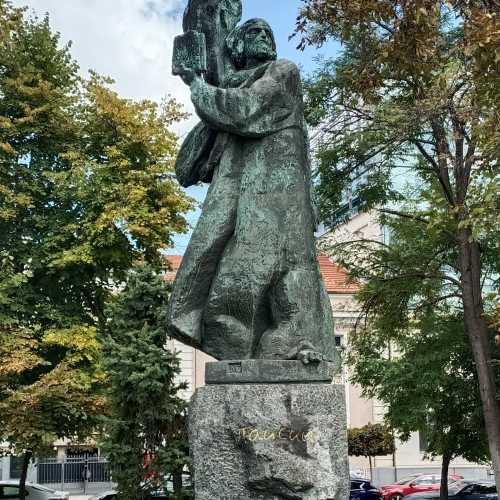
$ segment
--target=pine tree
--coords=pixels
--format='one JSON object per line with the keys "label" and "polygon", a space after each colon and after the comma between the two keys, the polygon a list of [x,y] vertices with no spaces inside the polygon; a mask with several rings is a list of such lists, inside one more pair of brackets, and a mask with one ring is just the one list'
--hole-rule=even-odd
{"label": "pine tree", "polygon": [[153,490],[170,489],[173,481],[175,499],[189,498],[189,492],[182,486],[182,477],[189,464],[187,437],[185,427],[186,401],[179,396],[179,391],[186,389],[186,384],[176,382],[180,371],[179,358],[166,348],[165,315],[169,292],[169,285],[147,265],[132,272],[125,288],[117,297],[115,302],[109,309],[109,334],[105,341],[106,353],[105,363],[110,379],[110,394],[111,414],[107,429],[109,436],[104,445],[111,463],[113,480],[117,482],[120,498],[127,500],[145,499]]}

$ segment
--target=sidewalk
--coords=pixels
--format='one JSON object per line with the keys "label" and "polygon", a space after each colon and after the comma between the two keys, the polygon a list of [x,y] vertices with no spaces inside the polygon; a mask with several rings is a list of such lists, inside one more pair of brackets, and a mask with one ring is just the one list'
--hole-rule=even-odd
{"label": "sidewalk", "polygon": [[90,498],[92,496],[90,495],[70,495],[70,499],[73,500],[86,500]]}

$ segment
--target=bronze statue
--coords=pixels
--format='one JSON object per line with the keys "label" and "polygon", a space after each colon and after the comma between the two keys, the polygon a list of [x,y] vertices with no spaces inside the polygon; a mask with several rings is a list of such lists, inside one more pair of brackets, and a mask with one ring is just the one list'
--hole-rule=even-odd
{"label": "bronze statue", "polygon": [[[304,123],[301,82],[298,68],[290,61],[277,58],[275,40],[270,26],[263,19],[253,19],[236,28],[242,8],[239,0],[191,0],[186,11],[185,29],[204,33],[207,46],[207,70],[204,76],[182,62],[182,56],[177,55],[177,66],[185,83],[190,86],[193,104],[201,121],[188,136],[181,148],[176,167],[179,182],[185,187],[201,181],[211,183],[202,214],[193,234],[176,279],[170,303],[168,326],[171,335],[219,359],[300,359],[305,363],[323,360],[336,361],[332,314],[317,262],[314,235],[316,221],[311,192],[311,178],[307,134]],[[198,14],[202,4],[212,7],[213,21],[200,22]]]}

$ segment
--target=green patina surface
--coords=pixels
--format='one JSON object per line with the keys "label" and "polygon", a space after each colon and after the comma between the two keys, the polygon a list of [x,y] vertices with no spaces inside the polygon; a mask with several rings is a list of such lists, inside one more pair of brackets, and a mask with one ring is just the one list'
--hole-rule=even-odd
{"label": "green patina surface", "polygon": [[[272,29],[262,20],[251,20],[236,28],[241,15],[240,0],[192,1],[187,7],[184,28],[202,31],[207,41],[208,71],[204,79],[186,69],[184,81],[190,84],[193,103],[201,122],[187,137],[181,149],[177,164],[177,177],[184,187],[201,181],[211,183],[202,214],[177,275],[169,309],[169,330],[173,336],[198,347],[218,359],[300,359],[313,362],[323,357],[331,361],[337,361],[330,303],[323,284],[316,257],[314,233],[316,222],[312,199],[307,135],[304,125],[301,83],[298,67],[290,61],[277,59]],[[202,16],[210,12],[211,22]]]}

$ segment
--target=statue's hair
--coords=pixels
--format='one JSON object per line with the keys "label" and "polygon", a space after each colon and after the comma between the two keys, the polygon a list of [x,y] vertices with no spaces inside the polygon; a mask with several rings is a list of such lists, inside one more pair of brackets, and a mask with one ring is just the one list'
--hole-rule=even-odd
{"label": "statue's hair", "polygon": [[253,18],[238,26],[229,34],[226,40],[226,45],[230,56],[237,69],[241,69],[245,67],[246,63],[245,50],[245,37],[246,31],[256,24],[263,24],[267,26],[271,35],[272,43],[272,52],[270,55],[270,60],[276,60],[277,58],[276,43],[273,31],[270,26],[265,20],[258,18]]}

